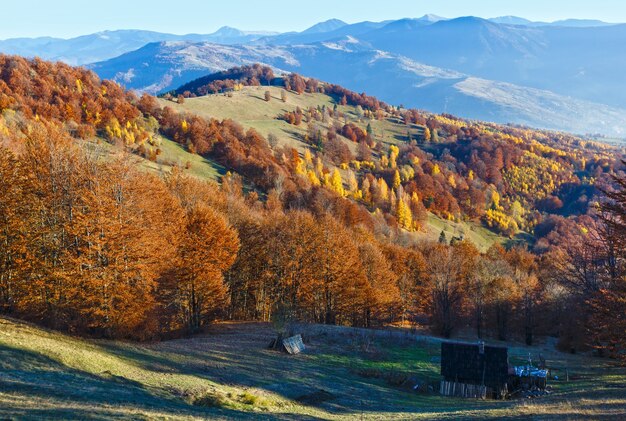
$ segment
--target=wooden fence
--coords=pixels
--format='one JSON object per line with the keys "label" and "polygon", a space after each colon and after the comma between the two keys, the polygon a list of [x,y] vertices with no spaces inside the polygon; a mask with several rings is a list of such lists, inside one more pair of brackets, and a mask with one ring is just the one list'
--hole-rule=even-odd
{"label": "wooden fence", "polygon": [[476,385],[442,380],[440,386],[440,394],[446,396],[453,396],[457,397],[481,399],[486,399],[487,395],[487,386]]}

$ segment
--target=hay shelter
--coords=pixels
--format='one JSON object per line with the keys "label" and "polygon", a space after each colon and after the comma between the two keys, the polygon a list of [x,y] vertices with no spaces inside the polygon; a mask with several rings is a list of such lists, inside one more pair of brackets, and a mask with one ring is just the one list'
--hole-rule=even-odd
{"label": "hay shelter", "polygon": [[442,342],[441,347],[441,374],[443,378],[440,390],[442,395],[479,398],[484,399],[488,397],[499,398],[505,397],[508,391],[507,385],[509,374],[508,350],[504,347],[486,346],[481,342],[474,344],[464,343]]}

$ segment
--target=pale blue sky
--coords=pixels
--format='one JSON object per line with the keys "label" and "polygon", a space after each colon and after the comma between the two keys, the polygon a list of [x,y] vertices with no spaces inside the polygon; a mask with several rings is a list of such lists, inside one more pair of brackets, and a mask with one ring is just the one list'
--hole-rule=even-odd
{"label": "pale blue sky", "polygon": [[599,19],[611,22],[626,22],[626,0],[388,0],[293,0],[271,1],[225,0],[218,1],[180,0],[20,0],[0,2],[0,39],[49,35],[64,38],[110,29],[145,29],[179,34],[188,33],[209,33],[225,25],[251,30],[265,29],[279,31],[302,30],[317,22],[336,17],[350,23],[365,20],[377,21],[407,17],[418,17],[428,13],[449,17],[468,16],[493,17],[505,15],[515,15],[533,20],[552,21],[567,18]]}

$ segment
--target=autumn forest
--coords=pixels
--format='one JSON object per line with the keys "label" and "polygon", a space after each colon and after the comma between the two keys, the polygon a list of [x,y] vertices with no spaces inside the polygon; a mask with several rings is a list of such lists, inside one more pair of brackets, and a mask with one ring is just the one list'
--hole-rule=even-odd
{"label": "autumn forest", "polygon": [[[155,340],[189,335],[219,320],[273,321],[286,320],[364,327],[419,324],[446,338],[468,328],[479,338],[516,339],[532,345],[538,336],[555,336],[564,351],[592,350],[609,357],[624,358],[626,351],[626,167],[623,149],[563,133],[472,121],[391,105],[333,84],[294,74],[277,74],[262,65],[243,66],[199,79],[160,98],[136,94],[81,67],[1,55],[0,66],[0,313],[85,337]],[[204,95],[228,95],[247,86],[281,87],[281,99],[266,95],[265,101],[285,101],[288,96],[323,93],[333,98],[336,105],[292,109],[274,118],[304,130],[301,149],[280,143],[231,119],[219,120],[176,110],[174,106]],[[184,165],[173,165],[168,172],[147,171],[138,161],[160,161],[162,137],[226,169],[216,182],[192,176]],[[441,232],[438,241],[416,240],[432,214],[443,220],[483,225],[502,239],[484,250],[464,237]],[[388,143],[372,130],[372,124],[385,121],[407,131],[396,143]],[[100,153],[97,144],[108,144],[110,153]],[[346,114],[350,106],[357,118]]]}

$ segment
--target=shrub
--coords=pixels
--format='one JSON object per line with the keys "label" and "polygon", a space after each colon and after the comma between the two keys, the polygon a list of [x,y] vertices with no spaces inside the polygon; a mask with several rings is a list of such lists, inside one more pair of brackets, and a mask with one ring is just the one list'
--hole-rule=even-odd
{"label": "shrub", "polygon": [[210,392],[193,400],[193,405],[197,406],[208,407],[212,407],[219,408],[227,406],[227,402],[225,397],[218,393]]}
{"label": "shrub", "polygon": [[241,396],[241,402],[244,404],[254,406],[258,401],[258,397],[250,393],[246,392]]}

